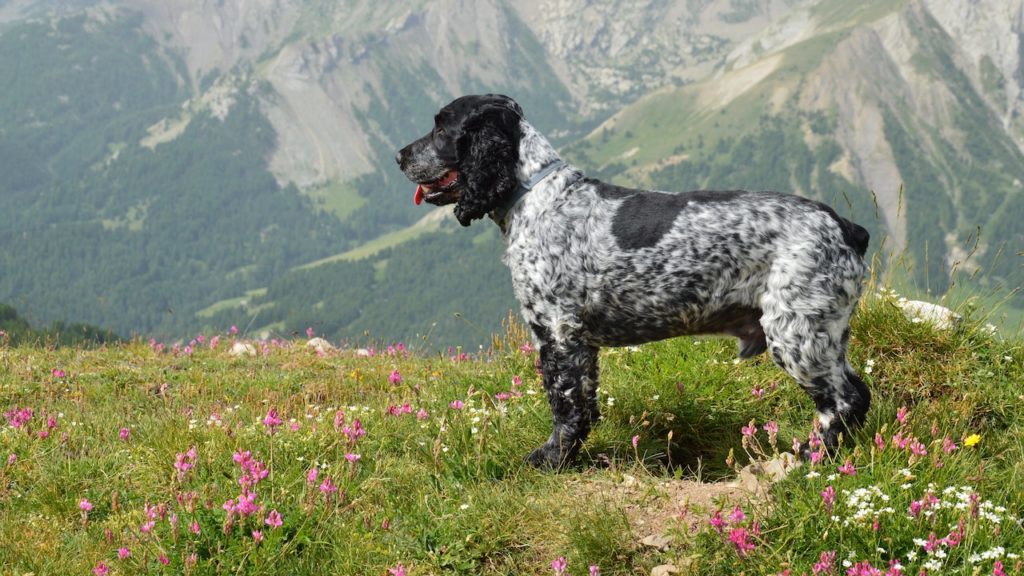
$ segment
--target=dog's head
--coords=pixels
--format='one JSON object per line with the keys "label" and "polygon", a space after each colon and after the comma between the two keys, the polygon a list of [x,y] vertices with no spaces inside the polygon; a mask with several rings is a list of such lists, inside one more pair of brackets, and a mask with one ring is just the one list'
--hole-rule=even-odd
{"label": "dog's head", "polygon": [[400,150],[395,158],[406,177],[418,184],[415,200],[418,205],[422,199],[439,206],[455,203],[455,217],[464,227],[473,220],[481,218],[500,205],[513,194],[518,184],[516,170],[519,159],[519,143],[522,133],[520,126],[523,114],[519,105],[507,96],[490,94],[460,97],[441,109],[435,117],[434,127],[429,133]]}

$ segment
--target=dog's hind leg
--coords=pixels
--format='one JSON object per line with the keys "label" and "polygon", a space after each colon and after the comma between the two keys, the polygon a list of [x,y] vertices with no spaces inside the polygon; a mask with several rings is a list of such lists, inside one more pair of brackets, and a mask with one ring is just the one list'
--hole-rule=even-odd
{"label": "dog's hind leg", "polygon": [[558,344],[545,342],[541,344],[540,353],[544,386],[552,413],[553,430],[548,440],[526,458],[529,463],[539,468],[560,469],[572,463],[589,433],[592,425],[600,416],[596,398],[598,349],[581,343]]}
{"label": "dog's hind leg", "polygon": [[755,321],[732,331],[730,333],[738,338],[738,357],[741,359],[749,359],[764,353],[767,349],[767,343],[765,334],[759,321]]}
{"label": "dog's hind leg", "polygon": [[[831,275],[820,272],[822,267],[801,270],[790,261],[785,275],[769,281],[769,289],[762,298],[763,315],[761,319],[770,353],[774,361],[792,376],[814,401],[820,430],[818,436],[827,450],[837,447],[841,433],[848,438],[851,429],[863,423],[870,404],[870,393],[866,385],[847,363],[846,352],[850,333],[849,320],[860,293],[860,269],[854,265],[833,268]],[[803,456],[808,457],[811,450],[804,450]]]}

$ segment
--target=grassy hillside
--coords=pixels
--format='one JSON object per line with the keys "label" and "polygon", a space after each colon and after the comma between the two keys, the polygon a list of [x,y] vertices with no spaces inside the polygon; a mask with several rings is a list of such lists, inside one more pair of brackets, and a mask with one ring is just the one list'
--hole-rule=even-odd
{"label": "grassy hillside", "polygon": [[789,574],[870,572],[864,562],[892,574],[1020,574],[1024,543],[1021,513],[1024,508],[1024,416],[1024,345],[992,339],[972,318],[950,333],[904,319],[890,294],[869,297],[854,319],[850,358],[873,390],[875,402],[867,423],[835,457],[800,468],[779,483],[755,482],[755,493],[721,484],[752,459],[767,459],[807,436],[813,406],[801,391],[765,358],[734,364],[735,345],[726,339],[682,339],[602,353],[602,416],[575,469],[556,475],[526,468],[521,459],[548,434],[548,411],[524,333],[515,327],[482,354],[412,356],[401,346],[379,347],[363,358],[349,349],[319,355],[296,340],[253,342],[253,356],[230,357],[233,335],[208,337],[178,349],[134,343],[93,350],[0,346],[0,407],[6,419],[0,435],[0,564],[14,573],[357,574],[649,574],[654,566],[671,564],[692,574]]}

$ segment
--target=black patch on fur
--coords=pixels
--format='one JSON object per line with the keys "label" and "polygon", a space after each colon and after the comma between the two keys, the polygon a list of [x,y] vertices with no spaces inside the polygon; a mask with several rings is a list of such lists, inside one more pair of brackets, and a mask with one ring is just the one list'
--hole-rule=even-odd
{"label": "black patch on fur", "polygon": [[673,228],[676,218],[691,203],[727,202],[738,196],[741,192],[731,191],[697,191],[682,193],[671,193],[630,189],[608,184],[587,178],[588,183],[594,185],[597,192],[604,199],[623,199],[617,210],[612,225],[612,232],[621,248],[627,250],[635,250],[654,246]]}

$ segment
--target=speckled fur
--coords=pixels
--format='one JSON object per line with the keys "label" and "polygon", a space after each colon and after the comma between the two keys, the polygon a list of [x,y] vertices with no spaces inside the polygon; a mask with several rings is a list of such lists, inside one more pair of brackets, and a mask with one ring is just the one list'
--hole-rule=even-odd
{"label": "speckled fur", "polygon": [[[629,345],[687,334],[722,333],[739,337],[741,357],[749,357],[765,351],[809,393],[816,405],[822,443],[830,449],[837,444],[839,434],[864,421],[871,393],[846,361],[850,317],[862,290],[867,232],[822,204],[791,195],[769,192],[698,192],[678,194],[625,189],[587,178],[568,163],[541,181],[509,210],[501,228],[507,247],[504,259],[510,270],[515,294],[539,347],[543,379],[554,421],[551,437],[527,459],[536,466],[559,468],[572,462],[599,415],[597,396],[599,347]],[[521,183],[560,157],[547,140],[527,122],[520,118],[516,176]],[[496,208],[511,193],[499,190],[492,202]],[[446,168],[473,169],[458,160],[455,164],[434,170],[441,174]],[[474,193],[466,187],[459,194]]]}

